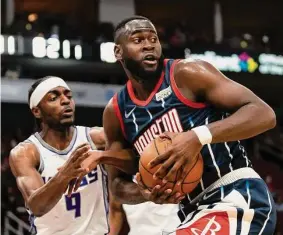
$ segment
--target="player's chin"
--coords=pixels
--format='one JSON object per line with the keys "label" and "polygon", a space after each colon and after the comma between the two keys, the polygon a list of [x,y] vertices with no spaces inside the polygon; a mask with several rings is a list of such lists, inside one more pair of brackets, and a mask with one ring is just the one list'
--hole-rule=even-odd
{"label": "player's chin", "polygon": [[64,118],[60,120],[60,124],[64,126],[72,126],[74,123],[74,117],[72,116],[73,117]]}

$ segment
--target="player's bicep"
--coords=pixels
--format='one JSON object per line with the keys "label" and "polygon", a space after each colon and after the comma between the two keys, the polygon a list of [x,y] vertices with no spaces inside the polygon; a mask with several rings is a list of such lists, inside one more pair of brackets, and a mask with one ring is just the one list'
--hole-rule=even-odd
{"label": "player's bicep", "polygon": [[212,65],[206,62],[201,62],[200,66],[202,71],[199,73],[200,82],[203,82],[203,91],[204,97],[206,102],[213,105],[218,108],[229,111],[235,111],[243,106],[247,104],[254,103],[263,103],[263,101],[252,92],[252,91],[238,83],[233,81],[227,77]]}

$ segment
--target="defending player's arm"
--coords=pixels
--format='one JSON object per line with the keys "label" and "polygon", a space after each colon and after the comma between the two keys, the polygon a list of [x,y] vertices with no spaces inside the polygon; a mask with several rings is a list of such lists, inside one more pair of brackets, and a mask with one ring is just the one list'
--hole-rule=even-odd
{"label": "defending player's arm", "polygon": [[106,143],[105,142],[105,136],[104,129],[101,127],[95,127],[90,130],[90,136],[93,142],[97,149],[97,150],[90,151],[89,154],[88,158],[83,161],[82,166],[90,171],[95,168],[98,164],[103,164],[112,165],[124,172],[128,174],[133,174],[135,173],[133,158],[133,154],[132,150],[128,149],[122,149],[118,151],[109,150],[104,152]]}
{"label": "defending player's arm", "polygon": [[197,101],[204,102],[221,110],[231,113],[230,116],[219,121],[213,122],[192,131],[187,131],[176,136],[173,140],[173,144],[171,149],[151,162],[151,168],[164,161],[163,167],[156,172],[155,177],[159,177],[164,178],[164,182],[179,170],[182,172],[178,180],[181,183],[189,169],[187,163],[198,155],[204,144],[234,141],[250,138],[276,126],[276,118],[273,110],[264,102],[251,91],[245,87],[229,79],[209,63],[202,61],[188,61],[185,60],[178,63],[175,69],[174,76],[177,87],[185,97]]}
{"label": "defending player's arm", "polygon": [[27,206],[31,210],[35,216],[39,217],[50,211],[58,202],[64,193],[70,180],[86,170],[80,167],[80,162],[86,157],[85,153],[89,150],[89,146],[85,144],[80,146],[75,150],[70,158],[64,165],[58,173],[45,184],[41,176],[37,170],[40,162],[40,157],[35,145],[28,143],[22,143],[13,149],[10,154],[9,161],[12,172],[16,178],[17,185],[23,196]]}

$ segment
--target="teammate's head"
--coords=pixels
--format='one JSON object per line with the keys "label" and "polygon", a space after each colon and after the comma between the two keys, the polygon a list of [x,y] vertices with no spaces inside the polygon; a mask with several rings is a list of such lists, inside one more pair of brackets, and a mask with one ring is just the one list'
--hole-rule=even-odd
{"label": "teammate's head", "polygon": [[41,123],[45,124],[52,128],[57,129],[61,129],[73,125],[74,119],[75,105],[70,88],[67,85],[61,78],[55,77],[44,77],[34,82],[29,90],[28,95],[28,100],[30,108],[37,121]]}
{"label": "teammate's head", "polygon": [[115,44],[114,52],[117,60],[121,62],[125,69],[130,72],[134,79],[141,81],[151,80],[159,77],[162,69],[163,63],[162,49],[158,37],[155,27],[152,22],[148,19],[144,17],[140,16],[135,16],[123,20],[116,26],[114,34]]}

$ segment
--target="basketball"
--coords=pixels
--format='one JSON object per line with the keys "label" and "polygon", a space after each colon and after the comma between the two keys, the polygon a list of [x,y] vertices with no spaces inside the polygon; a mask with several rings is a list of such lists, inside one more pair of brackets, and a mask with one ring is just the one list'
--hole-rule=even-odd
{"label": "basketball", "polygon": [[[161,163],[155,167],[151,169],[149,168],[148,163],[156,157],[164,153],[170,147],[172,140],[168,137],[158,137],[152,141],[145,149],[140,157],[139,166],[139,171],[141,175],[142,182],[150,189],[153,189],[157,185],[162,185],[162,179],[153,180],[154,173],[158,170],[161,165]],[[166,187],[166,189],[172,189],[172,193],[179,192],[182,194],[186,194],[191,192],[198,184],[202,176],[203,170],[203,159],[200,153],[196,158],[191,164],[189,172],[180,186],[176,185],[177,181],[177,178],[179,171],[170,179],[168,181],[163,187]]]}

